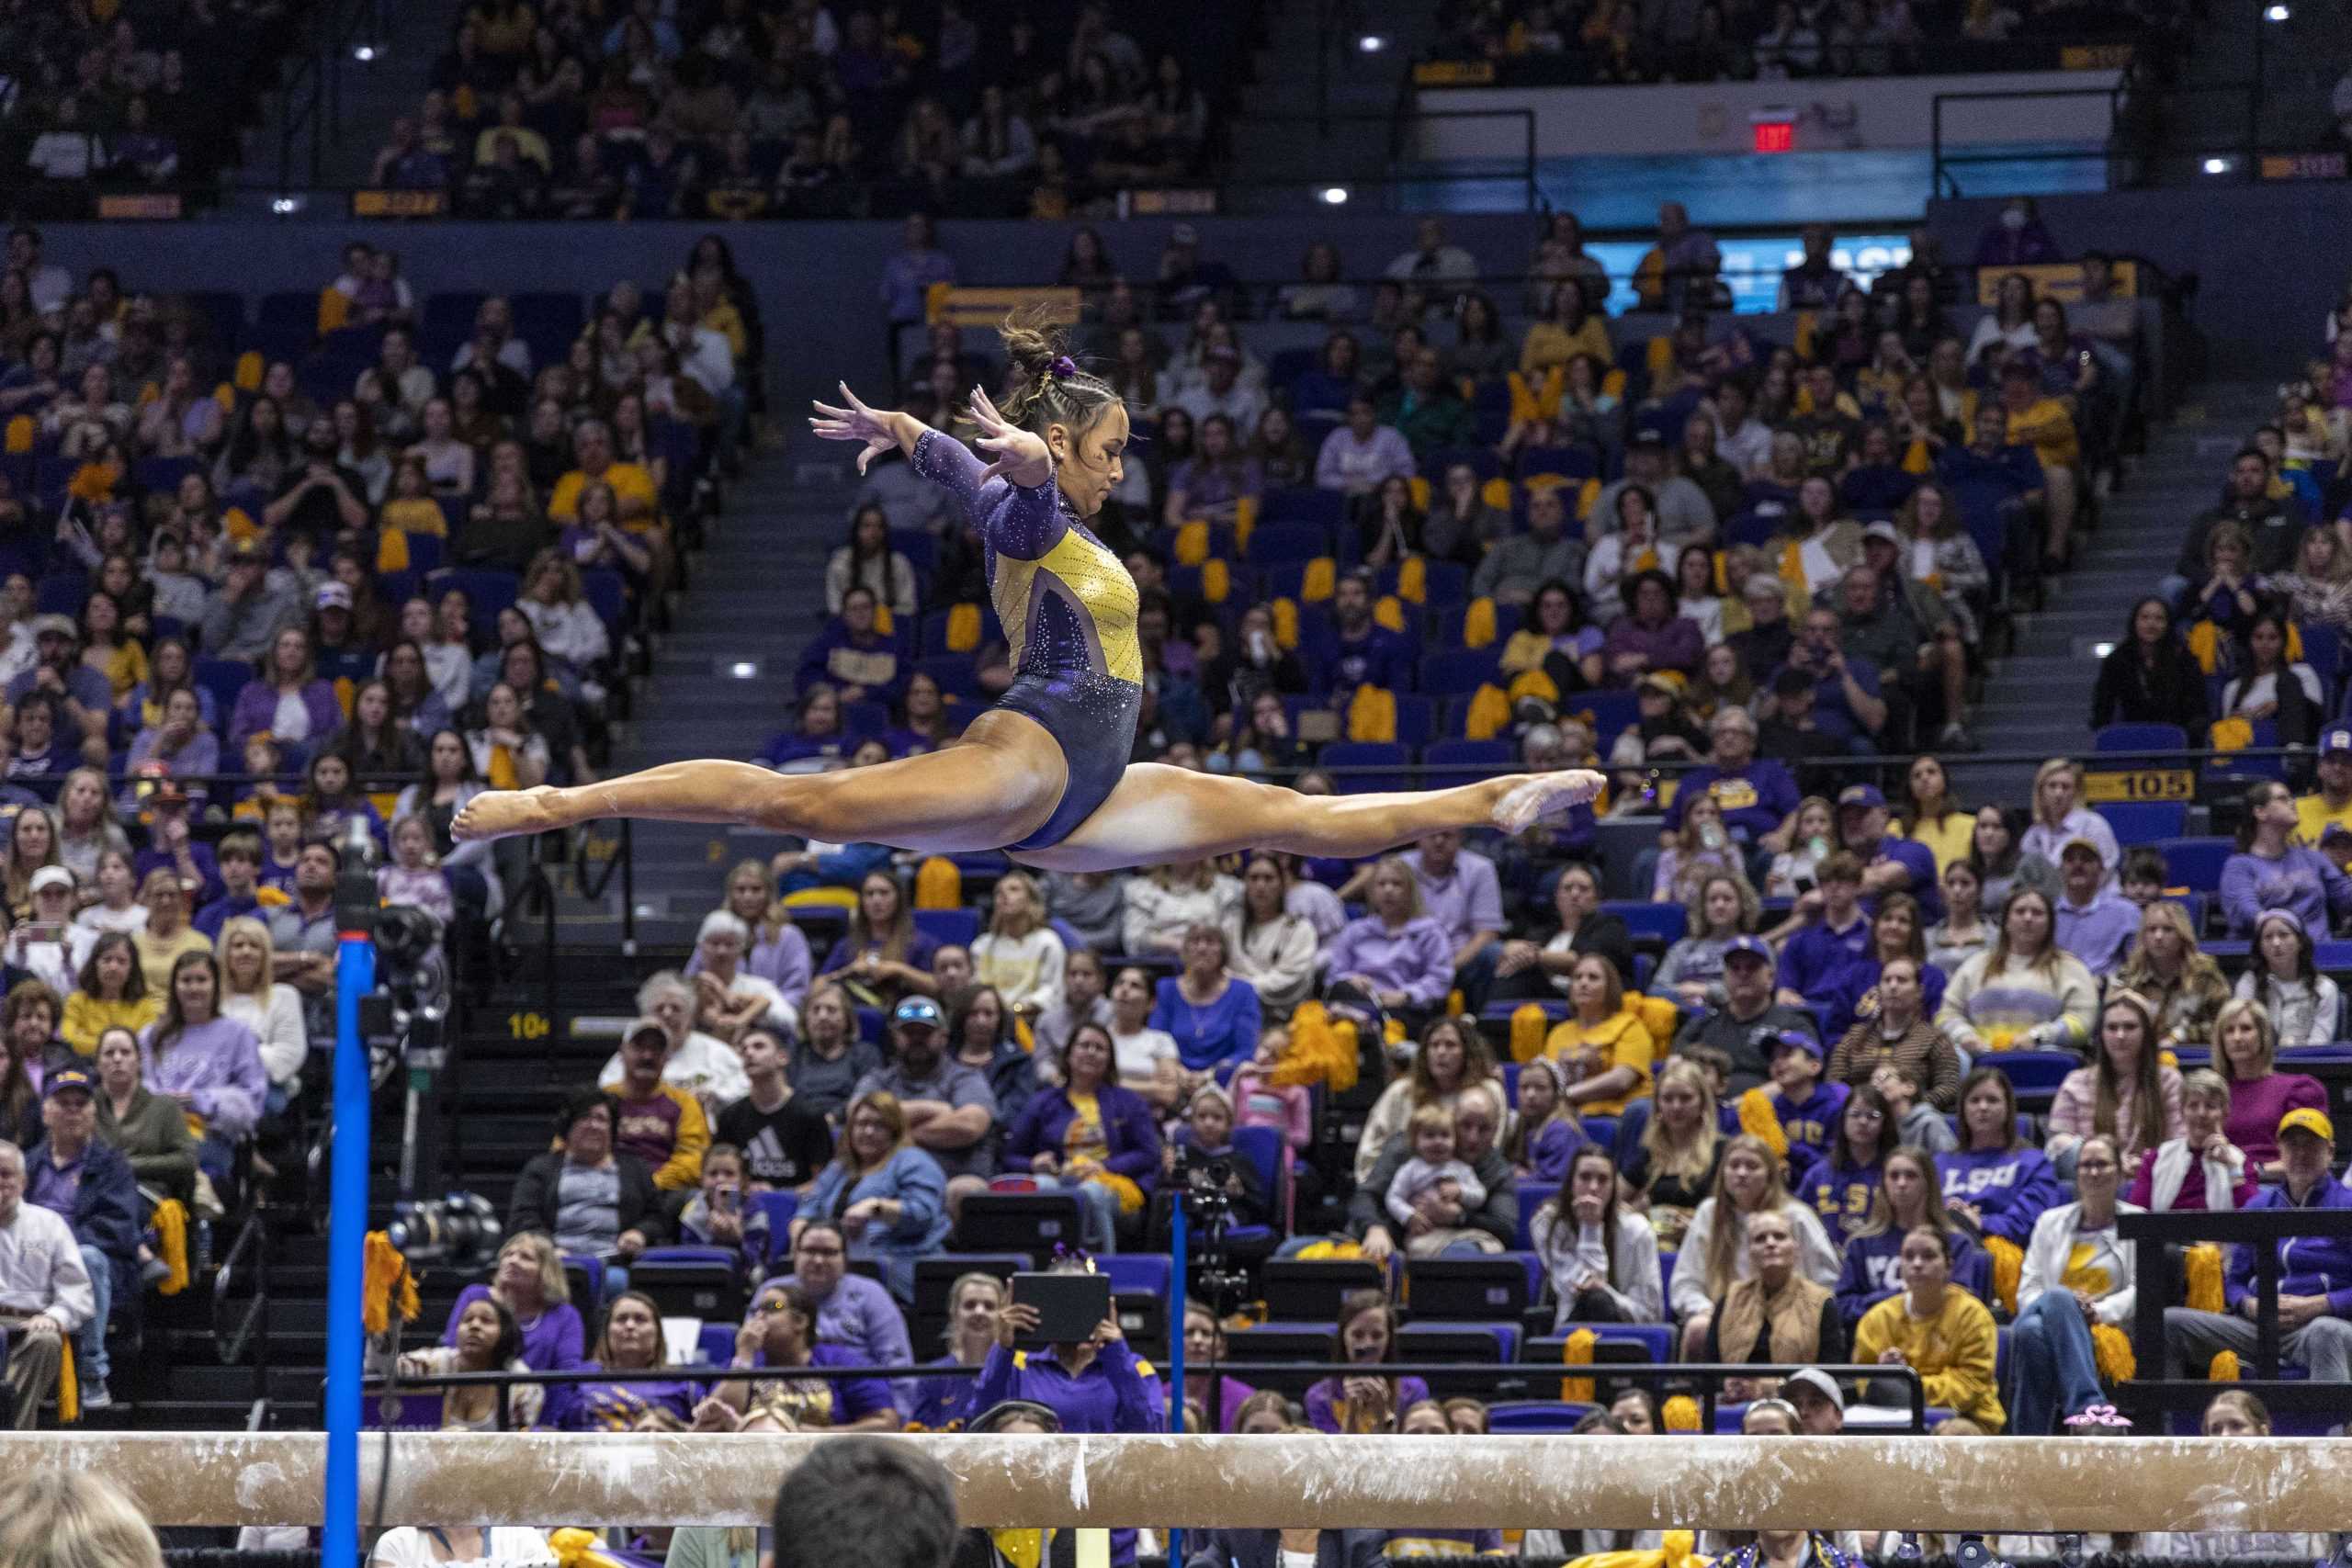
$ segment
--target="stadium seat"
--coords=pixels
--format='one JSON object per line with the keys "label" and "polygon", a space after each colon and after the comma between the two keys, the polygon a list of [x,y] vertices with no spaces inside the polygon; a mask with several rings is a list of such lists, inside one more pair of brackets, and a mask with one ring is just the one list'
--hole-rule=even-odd
{"label": "stadium seat", "polygon": [[729,1248],[697,1247],[652,1247],[640,1254],[629,1267],[629,1289],[645,1292],[658,1304],[662,1315],[740,1322],[744,1313],[746,1290],[740,1256]]}
{"label": "stadium seat", "polygon": [[979,913],[970,907],[944,909],[914,909],[912,914],[917,930],[943,944],[968,946],[979,932]]}
{"label": "stadium seat", "polygon": [[1040,1267],[1057,1246],[1077,1248],[1083,1234],[1078,1198],[1059,1192],[975,1192],[965,1198],[952,1240],[958,1250],[979,1252],[1023,1252],[1032,1258],[1032,1267]]}
{"label": "stadium seat", "polygon": [[2154,842],[2154,847],[2164,855],[2170,883],[2199,893],[2217,893],[2222,865],[2235,851],[2234,841],[2227,838],[2170,838]]}
{"label": "stadium seat", "polygon": [[1623,921],[1634,940],[1654,939],[1663,946],[1670,946],[1687,932],[1688,912],[1680,903],[1624,900],[1611,900],[1601,904],[1601,911],[1616,916]]}
{"label": "stadium seat", "polygon": [[1536,1434],[1570,1434],[1596,1408],[1593,1404],[1554,1401],[1504,1401],[1487,1405],[1487,1429],[1493,1433]]}
{"label": "stadium seat", "polygon": [[[1271,522],[1300,522],[1317,525],[1328,532],[1340,528],[1346,521],[1346,499],[1340,492],[1309,486],[1269,489],[1261,498],[1258,528],[1261,531]],[[1253,549],[1259,536],[1253,532]]]}
{"label": "stadium seat", "polygon": [[2093,736],[2094,750],[2099,753],[2168,753],[2187,750],[2188,735],[2181,727],[2161,723],[2118,723],[2102,727]]}
{"label": "stadium seat", "polygon": [[2183,802],[2109,802],[2097,806],[2093,809],[2108,822],[2120,846],[2127,848],[2178,837],[2187,822],[2187,804]]}
{"label": "stadium seat", "polygon": [[1325,1318],[1336,1320],[1342,1298],[1359,1289],[1386,1289],[1388,1269],[1365,1258],[1305,1259],[1269,1259],[1261,1270],[1261,1288],[1269,1319],[1310,1321]]}
{"label": "stadium seat", "polygon": [[1503,680],[1499,665],[1499,648],[1475,649],[1454,649],[1430,652],[1423,657],[1420,668],[1420,691],[1435,698],[1474,693],[1483,684],[1502,685]]}
{"label": "stadium seat", "polygon": [[1325,746],[1317,758],[1318,765],[1328,770],[1352,769],[1382,769],[1396,771],[1335,773],[1333,781],[1340,794],[1351,794],[1400,791],[1412,787],[1403,770],[1410,761],[1407,748],[1396,743],[1337,741]]}

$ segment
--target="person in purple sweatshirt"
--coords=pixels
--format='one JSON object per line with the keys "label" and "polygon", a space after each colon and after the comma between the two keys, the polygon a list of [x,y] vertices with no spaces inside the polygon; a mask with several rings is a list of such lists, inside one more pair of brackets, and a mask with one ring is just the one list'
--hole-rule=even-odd
{"label": "person in purple sweatshirt", "polygon": [[458,1321],[466,1307],[478,1299],[492,1299],[513,1313],[520,1333],[520,1359],[535,1371],[566,1371],[579,1364],[583,1357],[584,1325],[579,1311],[571,1303],[568,1279],[559,1252],[548,1233],[534,1230],[514,1233],[500,1246],[491,1282],[467,1285],[451,1308],[442,1338],[443,1345],[455,1347]]}
{"label": "person in purple sweatshirt", "polygon": [[220,1016],[218,1008],[222,985],[219,960],[209,952],[187,952],[172,964],[163,1018],[147,1029],[141,1041],[144,1081],[153,1093],[174,1100],[204,1122],[198,1147],[198,1166],[219,1185],[229,1181],[236,1144],[253,1132],[261,1116],[268,1087],[255,1035],[246,1024]]}
{"label": "person in purple sweatshirt", "polygon": [[[1099,1325],[1088,1340],[1017,1352],[1014,1342],[1040,1322],[1035,1306],[1015,1302],[1006,1305],[1000,1316],[998,1340],[983,1362],[967,1408],[984,1412],[1006,1399],[1020,1399],[1054,1410],[1066,1433],[1158,1433],[1166,1428],[1165,1396],[1156,1371],[1127,1344],[1114,1313]],[[1136,1531],[1124,1528],[1111,1531],[1111,1562],[1130,1565],[1136,1562]],[[1091,1261],[1080,1255],[1057,1259],[1053,1271],[1092,1272]]]}
{"label": "person in purple sweatshirt", "polygon": [[2314,936],[2329,931],[2331,915],[2338,921],[2352,919],[2352,881],[2319,851],[2295,841],[2301,827],[2292,793],[2284,783],[2267,781],[2255,784],[2246,795],[2246,817],[2238,833],[2238,851],[2227,859],[2221,873],[2220,896],[2232,937],[2252,937],[2263,911],[2278,908],[2291,909]]}
{"label": "person in purple sweatshirt", "polygon": [[1065,1082],[1034,1093],[1005,1136],[1001,1163],[1008,1171],[1025,1170],[1080,1197],[1087,1247],[1100,1253],[1115,1252],[1120,1215],[1143,1214],[1160,1165],[1160,1136],[1152,1110],[1140,1095],[1119,1085],[1114,1077],[1114,1048],[1108,1030],[1090,1021],[1079,1026],[1063,1051]]}
{"label": "person in purple sweatshirt", "polygon": [[2064,1190],[2047,1157],[2018,1135],[2014,1089],[1999,1069],[1988,1066],[1975,1068],[1962,1083],[1961,1147],[1935,1157],[1949,1210],[1973,1224],[1985,1238],[1999,1237],[2022,1250],[2041,1213],[2063,1200]]}
{"label": "person in purple sweatshirt", "polygon": [[1951,1252],[1951,1280],[1983,1301],[1991,1301],[1990,1259],[1946,1207],[1933,1156],[1920,1147],[1897,1147],[1886,1156],[1867,1218],[1849,1225],[1834,1300],[1849,1332],[1869,1308],[1903,1290],[1899,1254],[1904,1238],[1919,1225],[1931,1225],[1949,1237]]}
{"label": "person in purple sweatshirt", "polygon": [[[2352,1236],[2288,1236],[2278,1240],[2278,1311],[2281,1352],[2305,1368],[2314,1382],[2343,1383],[2352,1375]],[[2201,1375],[2214,1355],[2226,1348],[2246,1359],[2256,1349],[2255,1262],[2249,1247],[2231,1247],[2232,1261],[2224,1290],[2225,1313],[2167,1306],[2165,1315],[2167,1377],[2186,1376],[2185,1366]],[[2335,1148],[2332,1121],[2324,1111],[2304,1106],[2285,1113],[2278,1132],[2284,1167],[2283,1187],[2265,1189],[2247,1207],[2248,1211],[2303,1209],[2352,1210],[2352,1190],[2332,1175]]]}
{"label": "person in purple sweatshirt", "polygon": [[1375,865],[1368,884],[1368,913],[1342,928],[1327,951],[1327,973],[1332,982],[1353,978],[1374,992],[1384,1006],[1432,1008],[1443,998],[1453,983],[1453,955],[1442,929],[1421,911],[1419,886],[1408,863],[1391,855]]}
{"label": "person in purple sweatshirt", "polygon": [[1840,1125],[1850,1089],[1844,1083],[1821,1083],[1826,1048],[1808,1030],[1793,1028],[1781,1031],[1771,1043],[1770,1068],[1772,1086],[1767,1097],[1781,1123],[1787,1141],[1786,1168],[1800,1176],[1828,1156]]}

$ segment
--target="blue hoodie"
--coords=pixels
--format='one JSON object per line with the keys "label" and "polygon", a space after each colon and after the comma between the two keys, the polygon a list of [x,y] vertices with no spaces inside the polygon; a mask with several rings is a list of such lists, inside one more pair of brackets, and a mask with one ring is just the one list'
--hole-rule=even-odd
{"label": "blue hoodie", "polygon": [[2040,1150],[2023,1145],[2015,1149],[1947,1153],[1935,1156],[1945,1201],[1974,1203],[1982,1218],[1981,1228],[1987,1236],[1998,1235],[2023,1249],[2041,1213],[2064,1201],[2065,1195],[2052,1166]]}
{"label": "blue hoodie", "polygon": [[[2329,1315],[2352,1319],[2352,1237],[2297,1236],[2278,1241],[2281,1294],[2326,1296]],[[2330,1176],[2315,1186],[2301,1204],[2294,1202],[2284,1189],[2266,1187],[2247,1207],[2248,1211],[2292,1209],[2352,1210],[2352,1188]],[[2246,1246],[2230,1247],[2232,1261],[2224,1290],[2226,1306],[2236,1313],[2242,1301],[2254,1294],[2254,1252]]]}
{"label": "blue hoodie", "polygon": [[[1834,1292],[1838,1307],[1849,1330],[1871,1306],[1895,1294],[1902,1287],[1898,1265],[1903,1233],[1893,1226],[1876,1235],[1854,1237],[1845,1243],[1841,1273]],[[1990,1257],[1962,1231],[1951,1232],[1952,1253],[1951,1280],[1988,1305],[1992,1303]]]}
{"label": "blue hoodie", "polygon": [[1802,1172],[1826,1158],[1837,1133],[1850,1089],[1846,1084],[1817,1080],[1810,1095],[1801,1102],[1790,1102],[1777,1086],[1768,1090],[1769,1101],[1780,1120],[1788,1144],[1786,1165],[1791,1172]]}
{"label": "blue hoodie", "polygon": [[1833,1165],[1833,1156],[1826,1155],[1807,1168],[1791,1187],[1793,1197],[1816,1211],[1833,1245],[1844,1247],[1849,1230],[1865,1221],[1881,1185],[1883,1159],[1860,1168]]}

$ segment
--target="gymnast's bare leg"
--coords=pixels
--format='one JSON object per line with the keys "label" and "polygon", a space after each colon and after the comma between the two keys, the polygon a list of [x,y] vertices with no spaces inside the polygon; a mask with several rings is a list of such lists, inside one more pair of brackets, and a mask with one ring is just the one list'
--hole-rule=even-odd
{"label": "gymnast's bare leg", "polygon": [[1099,871],[1214,856],[1255,847],[1304,855],[1352,859],[1374,855],[1440,830],[1490,826],[1514,835],[1540,818],[1595,798],[1605,782],[1600,773],[1584,770],[1509,775],[1431,791],[1311,796],[1280,786],[1167,765],[1132,764],[1105,802],[1067,838],[1048,849],[1013,852],[1012,859],[1043,870]]}
{"label": "gymnast's bare leg", "polygon": [[1060,746],[1046,728],[1024,715],[991,710],[976,717],[962,742],[944,750],[867,767],[804,774],[780,774],[755,764],[722,760],[680,761],[591,785],[478,794],[452,824],[456,838],[470,840],[534,833],[616,818],[751,826],[831,842],[878,842],[907,850],[944,853],[991,849],[1021,841],[1044,824],[1060,798],[1069,773]]}

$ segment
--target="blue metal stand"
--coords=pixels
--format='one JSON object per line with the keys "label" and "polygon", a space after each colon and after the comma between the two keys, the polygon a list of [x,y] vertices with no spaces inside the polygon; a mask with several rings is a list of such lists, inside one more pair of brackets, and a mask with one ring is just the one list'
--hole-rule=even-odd
{"label": "blue metal stand", "polygon": [[359,1562],[358,1433],[362,1405],[363,1350],[362,1296],[369,1198],[370,1075],[368,1053],[359,1030],[359,1003],[374,988],[376,952],[367,932],[345,930],[340,935],[337,973],[337,1029],[334,1075],[328,1301],[328,1339],[324,1407],[327,1450],[322,1560],[323,1568],[354,1568]]}
{"label": "blue metal stand", "polygon": [[[1176,1331],[1171,1335],[1170,1358],[1172,1378],[1167,1407],[1170,1431],[1179,1433],[1184,1432],[1185,1381],[1183,1312],[1189,1291],[1189,1240],[1184,1191],[1180,1185],[1171,1202],[1170,1248],[1173,1261],[1170,1306]],[[1184,1562],[1182,1529],[1170,1529],[1167,1560],[1173,1566]]]}

